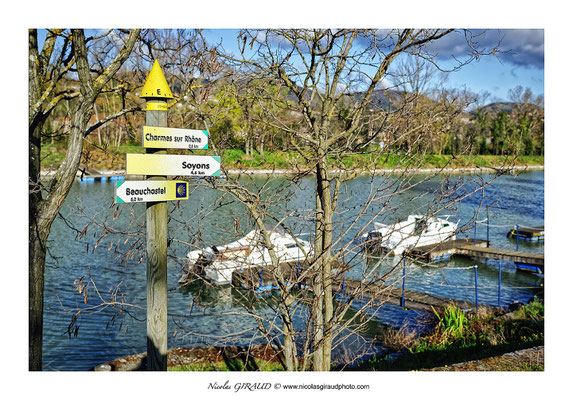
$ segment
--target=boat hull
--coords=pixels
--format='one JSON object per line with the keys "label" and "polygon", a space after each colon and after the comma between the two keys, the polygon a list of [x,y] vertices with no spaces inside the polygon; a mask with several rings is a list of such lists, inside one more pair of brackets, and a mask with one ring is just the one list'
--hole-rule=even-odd
{"label": "boat hull", "polygon": [[386,225],[375,223],[376,229],[363,235],[364,246],[367,250],[383,252],[393,255],[402,255],[404,252],[417,247],[441,243],[447,241],[456,239],[456,234],[457,224],[438,218],[425,219],[423,216],[409,216],[407,220],[393,225]]}
{"label": "boat hull", "polygon": [[[180,283],[188,279],[190,275],[200,276],[217,285],[225,285],[233,283],[233,271],[249,268],[269,267],[273,264],[269,252],[261,243],[261,239],[256,231],[252,231],[243,238],[235,242],[222,246],[212,246],[199,251],[191,251],[188,255],[189,265],[186,275],[180,279]],[[275,255],[279,261],[279,265],[298,261],[302,262],[313,253],[310,243],[299,238],[295,239],[283,233],[272,232],[270,237],[274,247]]]}

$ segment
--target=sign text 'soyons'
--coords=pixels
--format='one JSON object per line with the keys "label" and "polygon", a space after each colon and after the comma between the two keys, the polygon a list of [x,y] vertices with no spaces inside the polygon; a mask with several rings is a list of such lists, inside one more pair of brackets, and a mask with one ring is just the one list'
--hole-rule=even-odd
{"label": "sign text 'soyons'", "polygon": [[220,156],[214,156],[180,155],[160,154],[127,154],[126,157],[127,164],[126,169],[126,174],[141,175],[155,175],[178,176],[220,176]]}

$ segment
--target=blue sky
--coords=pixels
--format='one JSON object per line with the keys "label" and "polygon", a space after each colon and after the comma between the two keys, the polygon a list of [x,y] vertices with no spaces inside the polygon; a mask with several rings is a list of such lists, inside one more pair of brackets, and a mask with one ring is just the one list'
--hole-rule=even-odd
{"label": "blue sky", "polygon": [[[508,101],[508,91],[520,85],[526,88],[530,88],[534,95],[544,95],[544,29],[493,29],[483,30],[473,29],[472,31],[478,33],[484,32],[479,38],[480,45],[493,45],[501,41],[501,52],[494,56],[483,57],[464,67],[460,70],[449,74],[445,86],[453,88],[465,88],[476,93],[489,93],[488,102],[501,101]],[[452,56],[461,57],[467,49],[463,35],[459,33],[455,33],[439,41],[434,47],[441,65],[446,66],[452,65]],[[215,42],[221,41],[227,51],[233,51],[236,46],[236,36],[238,31],[234,29],[205,29],[205,35],[208,40]]]}
{"label": "blue sky", "polygon": [[[530,89],[535,96],[544,94],[544,29],[492,29],[484,30],[472,29],[473,33],[480,34],[478,40],[481,46],[492,46],[501,41],[501,52],[496,56],[483,57],[464,67],[460,70],[449,74],[445,86],[451,88],[464,88],[475,93],[489,93],[486,103],[498,101],[508,101],[508,91],[519,85]],[[447,67],[452,65],[453,56],[462,58],[467,50],[467,46],[463,34],[457,32],[447,36],[436,43],[432,48],[438,55],[438,60],[442,66]],[[221,42],[227,51],[233,52],[236,46],[237,29],[204,29],[204,33],[207,39],[214,43]]]}

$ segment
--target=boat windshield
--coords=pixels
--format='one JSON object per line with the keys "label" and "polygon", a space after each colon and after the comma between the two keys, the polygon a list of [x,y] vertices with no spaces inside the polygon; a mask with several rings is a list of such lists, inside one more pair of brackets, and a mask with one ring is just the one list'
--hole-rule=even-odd
{"label": "boat windshield", "polygon": [[426,226],[426,221],[423,219],[416,219],[414,231],[414,235],[421,235]]}

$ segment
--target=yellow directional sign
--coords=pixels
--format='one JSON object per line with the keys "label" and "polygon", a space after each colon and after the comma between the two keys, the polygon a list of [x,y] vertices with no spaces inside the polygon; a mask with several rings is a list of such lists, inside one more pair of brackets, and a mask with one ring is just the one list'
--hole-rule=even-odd
{"label": "yellow directional sign", "polygon": [[184,181],[176,181],[170,180],[154,181],[150,180],[148,181],[126,181],[116,182],[116,204],[124,203],[145,202],[150,202],[176,200],[184,200],[188,199],[188,182]]}
{"label": "yellow directional sign", "polygon": [[157,98],[172,99],[174,98],[170,89],[160,66],[157,60],[155,60],[152,68],[148,75],[140,95],[141,98]]}
{"label": "yellow directional sign", "polygon": [[209,131],[160,127],[143,126],[143,138],[142,143],[144,148],[181,149],[188,149],[192,150],[199,149],[208,149],[208,132]]}
{"label": "yellow directional sign", "polygon": [[220,176],[220,156],[214,156],[178,155],[164,154],[126,154],[126,173],[129,175],[156,175],[179,176]]}

